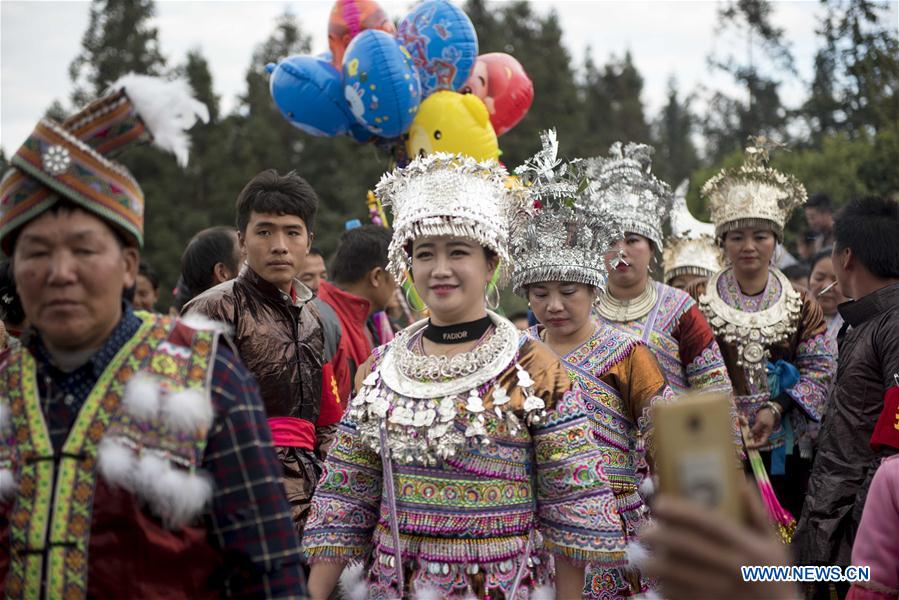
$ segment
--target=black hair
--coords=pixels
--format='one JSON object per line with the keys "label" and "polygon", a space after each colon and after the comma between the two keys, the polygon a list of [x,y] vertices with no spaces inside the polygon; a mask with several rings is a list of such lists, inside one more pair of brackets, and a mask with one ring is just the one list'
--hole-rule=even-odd
{"label": "black hair", "polygon": [[236,238],[234,229],[222,226],[205,229],[199,232],[194,237],[188,244],[181,258],[181,285],[193,295],[197,295],[212,287],[213,283],[214,268],[217,263],[222,263],[232,272],[237,272],[239,267],[239,260],[236,255]]}
{"label": "black hair", "polygon": [[781,271],[789,280],[800,278],[807,278],[810,276],[811,270],[808,266],[802,263],[798,263],[784,267]]}
{"label": "black hair", "polygon": [[528,313],[525,311],[518,311],[509,315],[508,318],[509,321],[514,321],[520,319],[528,319]]}
{"label": "black hair", "polygon": [[25,313],[16,289],[13,273],[11,260],[7,260],[0,261],[0,319],[15,326],[21,325],[25,320]]}
{"label": "black hair", "polygon": [[323,258],[324,260],[324,254],[321,249],[315,246],[311,246],[313,247],[310,247],[308,255],[311,256],[318,256]]}
{"label": "black hair", "polygon": [[809,262],[810,269],[813,271],[818,262],[826,258],[832,258],[832,247],[828,247],[821,250],[814,255]]}
{"label": "black hair", "polygon": [[354,283],[359,281],[377,266],[386,269],[388,262],[388,250],[391,238],[391,231],[386,228],[370,224],[344,231],[340,236],[336,252],[331,261],[329,271],[331,279],[338,283]]}
{"label": "black hair", "polygon": [[139,265],[138,274],[144,276],[148,280],[155,291],[159,290],[160,283],[158,275],[153,268],[145,259],[141,258]]}
{"label": "black hair", "polygon": [[835,245],[838,251],[849,248],[862,264],[876,277],[883,279],[899,278],[899,202],[882,197],[867,197],[851,201],[838,215],[834,227]]}
{"label": "black hair", "polygon": [[808,199],[805,208],[812,208],[824,212],[832,213],[833,211],[832,200],[826,193],[814,193]]}
{"label": "black hair", "polygon": [[173,291],[173,296],[172,307],[176,312],[180,314],[185,304],[186,304],[196,296],[191,291],[184,282],[183,277],[180,276]]}
{"label": "black hair", "polygon": [[292,171],[283,176],[272,168],[258,173],[243,189],[236,200],[236,223],[239,233],[244,234],[253,212],[267,214],[294,215],[303,220],[309,233],[313,230],[315,217],[319,201],[318,195],[307,181]]}

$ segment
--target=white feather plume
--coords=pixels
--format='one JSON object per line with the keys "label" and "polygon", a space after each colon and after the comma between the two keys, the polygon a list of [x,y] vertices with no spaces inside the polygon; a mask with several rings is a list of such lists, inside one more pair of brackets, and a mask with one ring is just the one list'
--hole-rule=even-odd
{"label": "white feather plume", "polygon": [[143,371],[138,371],[127,384],[123,400],[124,407],[127,412],[138,419],[149,421],[155,419],[158,414],[160,406],[161,386],[155,377]]}
{"label": "white feather plume", "polygon": [[209,112],[207,107],[193,97],[193,91],[186,79],[181,78],[169,81],[157,77],[129,73],[120,78],[110,87],[111,91],[123,89],[153,136],[154,145],[175,155],[178,163],[182,167],[187,166],[190,140],[186,132],[195,124],[198,119],[205,123],[209,121]]}
{"label": "white feather plume", "polygon": [[178,432],[189,433],[199,430],[208,430],[211,426],[213,418],[213,407],[210,399],[203,390],[188,388],[172,393],[167,396],[163,405],[163,416],[170,427]]}
{"label": "white feather plume", "polygon": [[138,459],[136,453],[118,439],[111,437],[104,437],[98,448],[98,469],[105,480],[111,485],[133,492],[134,488],[134,478]]}
{"label": "white feather plume", "polygon": [[368,584],[365,580],[364,565],[360,562],[356,562],[347,566],[342,572],[339,580],[340,596],[343,600],[367,600],[369,596]]}
{"label": "white feather plume", "polygon": [[644,500],[650,500],[655,493],[656,486],[654,478],[651,476],[647,476],[640,484],[638,489],[641,496]]}

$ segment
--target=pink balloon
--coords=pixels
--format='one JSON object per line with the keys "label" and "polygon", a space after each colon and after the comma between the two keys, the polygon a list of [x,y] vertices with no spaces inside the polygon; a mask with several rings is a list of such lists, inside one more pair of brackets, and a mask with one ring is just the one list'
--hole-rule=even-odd
{"label": "pink balloon", "polygon": [[489,112],[492,125],[498,136],[510,130],[524,118],[533,102],[533,84],[520,63],[513,57],[504,53],[488,53],[478,57],[471,76],[460,92],[474,94],[483,100]]}

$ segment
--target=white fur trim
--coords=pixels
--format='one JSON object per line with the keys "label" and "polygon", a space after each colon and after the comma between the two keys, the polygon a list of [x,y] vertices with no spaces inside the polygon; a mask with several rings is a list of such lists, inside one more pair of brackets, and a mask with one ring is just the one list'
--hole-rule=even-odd
{"label": "white fur trim", "polygon": [[157,417],[160,406],[160,384],[154,376],[144,372],[138,372],[131,378],[126,387],[123,402],[126,411],[131,415],[139,419],[148,421],[153,420]]}
{"label": "white fur trim", "polygon": [[209,112],[206,106],[193,97],[193,91],[186,79],[181,78],[170,81],[157,77],[129,73],[118,79],[111,87],[112,91],[123,89],[153,136],[154,145],[175,155],[179,165],[183,167],[187,165],[190,146],[190,139],[186,132],[199,120],[205,123],[209,121]]}
{"label": "white fur trim", "polygon": [[632,598],[635,600],[663,600],[661,596],[655,591],[650,589],[646,592],[642,594],[637,595]]}
{"label": "white fur trim", "polygon": [[443,596],[445,595],[443,591],[436,587],[428,585],[415,586],[413,597],[416,600],[442,600]]}
{"label": "white fur trim", "polygon": [[649,499],[655,494],[656,486],[654,478],[650,476],[646,476],[639,486],[639,492],[641,496],[645,499]]}
{"label": "white fur trim", "polygon": [[200,331],[212,331],[227,335],[232,334],[232,327],[226,323],[214,320],[199,312],[193,311],[180,318],[180,321],[189,328]]}
{"label": "white fur trim", "polygon": [[137,477],[138,485],[138,493],[149,505],[153,513],[160,517],[166,527],[170,529],[180,529],[199,516],[211,500],[213,485],[207,474],[200,470],[192,473],[174,466],[164,459],[150,452],[146,452],[139,460]]}
{"label": "white fur trim", "polygon": [[133,492],[135,488],[135,477],[138,459],[136,453],[119,439],[111,437],[103,437],[98,449],[98,469],[105,480],[112,485]]}
{"label": "white fur trim", "polygon": [[635,569],[641,569],[646,563],[649,558],[649,552],[647,548],[638,542],[632,540],[627,543],[625,550],[628,567]]}
{"label": "white fur trim", "polygon": [[0,469],[0,499],[5,500],[13,497],[18,489],[18,483],[12,470],[7,468]]}
{"label": "white fur trim", "polygon": [[360,562],[356,562],[345,567],[342,572],[339,581],[340,598],[344,600],[367,600],[369,596],[369,586],[365,580],[364,565]]}
{"label": "white fur trim", "polygon": [[553,600],[556,598],[555,587],[551,585],[544,585],[536,588],[531,596],[532,600]]}
{"label": "white fur trim", "polygon": [[174,430],[186,433],[190,433],[198,430],[207,431],[211,426],[214,414],[211,400],[203,390],[189,388],[172,393],[167,396],[163,405],[163,414],[166,421]]}
{"label": "white fur trim", "polygon": [[5,431],[7,427],[8,423],[9,409],[4,401],[0,401],[0,431]]}

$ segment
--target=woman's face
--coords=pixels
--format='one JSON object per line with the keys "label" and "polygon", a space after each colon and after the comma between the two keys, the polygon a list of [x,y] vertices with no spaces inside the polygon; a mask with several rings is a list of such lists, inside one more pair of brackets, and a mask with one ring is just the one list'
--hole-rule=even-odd
{"label": "woman's face", "polygon": [[591,311],[596,295],[594,288],[585,284],[568,282],[543,282],[528,286],[527,295],[530,306],[535,315],[550,335],[556,338],[563,338],[580,331],[591,318]]}
{"label": "woman's face", "polygon": [[[617,252],[611,252],[606,255],[606,267],[609,273],[609,283],[617,287],[630,288],[646,283],[649,278],[649,267],[653,254],[653,245],[649,239],[636,233],[627,233],[624,239],[615,243],[611,248]],[[621,251],[620,255],[623,260],[614,269],[610,261],[618,256],[617,251]]]}
{"label": "woman's face", "polygon": [[727,259],[733,266],[734,272],[738,277],[742,275],[751,276],[758,274],[761,270],[767,270],[772,261],[776,245],[776,238],[772,230],[751,228],[747,227],[727,232],[724,238],[724,249]]}
{"label": "woman's face", "polygon": [[433,237],[423,237],[414,241],[412,249],[412,276],[416,290],[430,311],[432,320],[438,324],[460,323],[478,319],[484,315],[486,286],[492,278],[497,265],[495,260],[488,261],[483,247],[468,239],[445,236]]}
{"label": "woman's face", "polygon": [[809,290],[811,294],[819,303],[822,307],[824,313],[828,316],[835,316],[838,304],[847,301],[846,297],[842,295],[839,284],[834,285],[826,292],[821,294],[822,291],[837,282],[831,255],[817,261],[814,266],[809,281]]}

